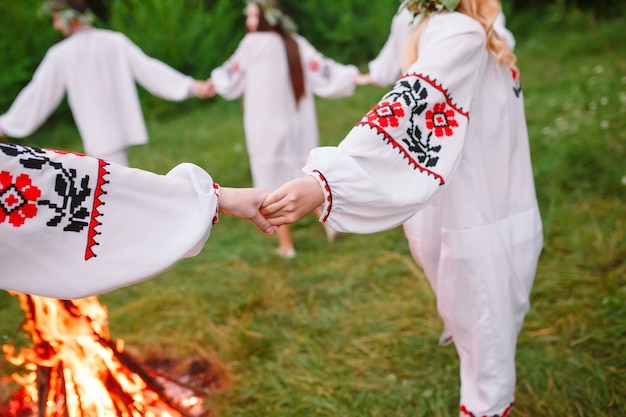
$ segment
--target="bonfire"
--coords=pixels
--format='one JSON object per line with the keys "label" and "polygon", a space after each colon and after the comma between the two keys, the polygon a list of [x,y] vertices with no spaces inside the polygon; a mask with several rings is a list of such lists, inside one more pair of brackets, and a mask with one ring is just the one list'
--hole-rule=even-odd
{"label": "bonfire", "polygon": [[[194,379],[196,384],[189,383],[190,375],[181,375],[179,379],[166,374],[167,369],[158,370],[140,362],[124,350],[123,340],[112,341],[109,334],[106,308],[98,302],[97,296],[76,300],[61,300],[21,294],[16,294],[26,315],[22,326],[31,345],[19,349],[12,343],[3,345],[4,361],[0,369],[7,364],[13,365],[16,370],[3,378],[3,386],[14,386],[18,387],[5,404],[0,404],[0,417],[98,417],[103,416],[136,417],[140,416],[171,417],[211,416],[202,404],[208,388],[214,389],[224,387],[227,382],[222,371],[215,372],[210,364],[191,366],[192,372],[201,373],[203,377]],[[159,360],[160,365],[172,365],[169,360]]]}

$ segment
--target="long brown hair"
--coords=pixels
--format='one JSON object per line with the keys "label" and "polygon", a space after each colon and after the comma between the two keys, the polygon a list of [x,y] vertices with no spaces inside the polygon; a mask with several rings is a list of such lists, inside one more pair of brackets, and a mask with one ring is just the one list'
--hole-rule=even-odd
{"label": "long brown hair", "polygon": [[[456,10],[478,21],[483,27],[485,31],[487,40],[487,49],[495,56],[498,63],[503,63],[513,70],[519,72],[516,63],[517,59],[515,55],[493,28],[494,23],[501,11],[501,7],[497,0],[462,0]],[[418,58],[418,52],[419,38],[422,30],[429,17],[425,16],[413,30],[410,35],[402,60],[403,67],[410,65]]]}
{"label": "long brown hair", "polygon": [[[291,84],[296,104],[305,96],[305,92],[304,71],[302,65],[298,44],[294,37],[281,25],[272,26],[266,18],[262,7],[259,4],[259,20],[258,31],[270,31],[278,33],[281,37],[285,46]],[[271,1],[274,7],[279,8],[278,1]]]}

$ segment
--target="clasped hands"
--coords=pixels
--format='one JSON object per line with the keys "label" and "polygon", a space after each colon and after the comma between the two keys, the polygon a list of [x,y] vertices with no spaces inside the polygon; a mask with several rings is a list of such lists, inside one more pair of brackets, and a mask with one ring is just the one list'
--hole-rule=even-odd
{"label": "clasped hands", "polygon": [[306,176],[288,182],[273,192],[257,188],[221,188],[220,205],[220,212],[252,222],[259,230],[267,235],[272,235],[279,226],[296,222],[322,205],[324,198],[324,194],[316,179],[310,176]]}

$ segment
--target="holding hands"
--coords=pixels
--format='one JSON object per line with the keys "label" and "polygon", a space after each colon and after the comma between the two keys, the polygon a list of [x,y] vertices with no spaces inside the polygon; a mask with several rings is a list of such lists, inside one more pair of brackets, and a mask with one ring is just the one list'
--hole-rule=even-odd
{"label": "holding hands", "polygon": [[267,235],[271,235],[275,232],[277,227],[293,223],[299,220],[314,211],[322,205],[324,200],[324,194],[316,179],[311,176],[306,176],[287,182],[275,191],[270,193],[266,190],[255,188],[221,188],[220,205],[219,211],[228,215],[252,222],[259,230]]}
{"label": "holding hands", "polygon": [[277,226],[293,223],[312,212],[323,204],[324,200],[324,195],[322,190],[316,179],[311,176],[306,176],[287,182],[278,189],[267,195],[261,207],[260,212],[272,225]]}
{"label": "holding hands", "polygon": [[236,188],[220,187],[220,204],[219,211],[230,216],[250,221],[262,232],[268,235],[272,235],[275,231],[275,227],[266,219],[261,214],[259,210],[261,206],[268,194],[266,190],[255,188]]}
{"label": "holding hands", "polygon": [[193,95],[200,99],[208,99],[214,97],[216,93],[214,85],[210,78],[206,80],[195,80],[193,84],[192,89]]}

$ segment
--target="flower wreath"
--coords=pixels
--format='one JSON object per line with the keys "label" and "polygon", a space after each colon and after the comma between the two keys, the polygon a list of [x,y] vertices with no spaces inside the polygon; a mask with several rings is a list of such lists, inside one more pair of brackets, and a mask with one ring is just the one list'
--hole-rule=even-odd
{"label": "flower wreath", "polygon": [[445,10],[450,11],[454,11],[458,6],[461,0],[401,0],[399,11],[405,8],[415,15],[437,13]]}
{"label": "flower wreath", "polygon": [[275,27],[281,27],[286,33],[294,33],[297,31],[297,27],[294,21],[287,15],[274,5],[271,1],[265,0],[247,0],[246,4],[254,3],[261,9],[270,26]]}
{"label": "flower wreath", "polygon": [[68,28],[71,21],[75,19],[82,25],[92,25],[95,19],[95,17],[91,10],[87,9],[82,13],[66,4],[65,2],[59,1],[48,1],[41,6],[39,10],[39,14],[44,15],[51,15],[55,12],[58,12],[61,19],[63,27]]}

